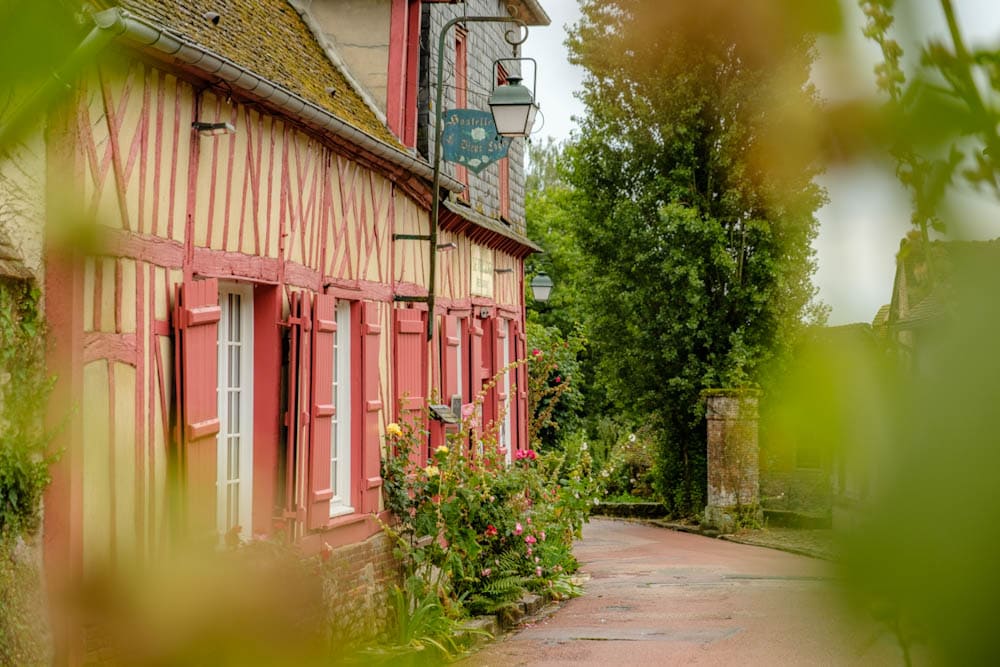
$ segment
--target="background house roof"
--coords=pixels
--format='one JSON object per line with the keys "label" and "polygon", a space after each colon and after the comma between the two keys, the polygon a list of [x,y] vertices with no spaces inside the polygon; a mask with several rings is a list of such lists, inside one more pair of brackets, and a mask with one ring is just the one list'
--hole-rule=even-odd
{"label": "background house roof", "polygon": [[[279,85],[336,116],[373,137],[402,150],[406,150],[365,102],[344,75],[330,59],[300,15],[286,0],[186,0],[182,3],[175,0],[121,0],[122,6],[137,15],[154,21],[173,33],[205,47]],[[205,16],[210,11],[220,16],[217,25]]]}
{"label": "background house roof", "polygon": [[538,0],[511,0],[508,4],[516,9],[515,15],[525,21],[528,25],[541,26],[548,26],[552,21]]}

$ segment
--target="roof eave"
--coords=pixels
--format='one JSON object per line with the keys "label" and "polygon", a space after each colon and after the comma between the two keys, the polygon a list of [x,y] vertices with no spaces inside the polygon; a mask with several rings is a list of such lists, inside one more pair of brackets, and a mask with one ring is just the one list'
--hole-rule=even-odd
{"label": "roof eave", "polygon": [[511,4],[515,7],[523,8],[530,16],[517,16],[530,26],[538,26],[543,27],[551,24],[551,19],[542,7],[538,0],[517,0]]}
{"label": "roof eave", "polygon": [[479,213],[466,206],[446,200],[442,202],[440,225],[442,230],[460,233],[479,243],[508,253],[521,259],[535,253],[543,252],[542,248],[529,239],[506,227],[501,222]]}
{"label": "roof eave", "polygon": [[[374,137],[278,84],[259,75],[206,48],[192,42],[147,19],[134,16],[122,9],[115,7],[96,14],[95,21],[100,28],[111,31],[120,39],[135,47],[173,58],[196,70],[224,81],[252,97],[268,104],[284,113],[351,143],[373,156],[420,177],[429,183],[433,180],[433,168],[427,162]],[[441,176],[442,187],[452,192],[461,192],[465,187],[455,179]]]}

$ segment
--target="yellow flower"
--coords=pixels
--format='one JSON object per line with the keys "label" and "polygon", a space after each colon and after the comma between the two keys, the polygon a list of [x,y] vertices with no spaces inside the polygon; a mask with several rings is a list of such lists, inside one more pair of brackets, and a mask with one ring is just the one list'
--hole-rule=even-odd
{"label": "yellow flower", "polygon": [[440,445],[442,446],[438,446],[435,450],[435,454],[437,454],[446,455],[449,451],[448,447],[445,445]]}
{"label": "yellow flower", "polygon": [[393,437],[401,437],[403,434],[401,427],[395,423],[389,423],[386,428],[386,435]]}
{"label": "yellow flower", "polygon": [[439,475],[439,469],[435,466],[431,465],[424,468],[425,474],[429,477],[433,477]]}

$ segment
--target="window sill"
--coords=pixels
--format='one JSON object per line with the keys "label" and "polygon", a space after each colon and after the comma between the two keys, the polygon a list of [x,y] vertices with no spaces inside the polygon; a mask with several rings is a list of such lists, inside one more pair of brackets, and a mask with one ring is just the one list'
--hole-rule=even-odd
{"label": "window sill", "polygon": [[369,514],[362,513],[351,509],[350,512],[345,512],[331,516],[325,526],[320,529],[326,531],[362,522],[369,518]]}

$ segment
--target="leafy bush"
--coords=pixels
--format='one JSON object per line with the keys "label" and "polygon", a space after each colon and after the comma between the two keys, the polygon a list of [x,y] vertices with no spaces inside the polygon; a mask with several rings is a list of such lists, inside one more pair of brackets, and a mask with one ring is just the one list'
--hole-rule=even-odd
{"label": "leafy bush", "polygon": [[556,327],[546,327],[530,322],[527,326],[527,337],[529,353],[529,412],[532,416],[529,428],[529,439],[533,447],[539,450],[561,447],[566,436],[577,431],[581,423],[580,414],[583,407],[583,396],[578,386],[582,379],[578,356],[586,345],[583,337],[578,330],[565,338]]}
{"label": "leafy bush", "polygon": [[45,374],[44,349],[44,327],[39,311],[39,290],[28,281],[0,279],[0,537],[10,537],[34,532],[38,528],[41,497],[50,479],[48,469],[52,459],[45,451],[48,441],[44,429],[44,412],[51,385]]}
{"label": "leafy bush", "polygon": [[655,499],[654,483],[657,477],[655,464],[656,444],[649,428],[644,427],[628,433],[621,432],[611,447],[606,464],[599,474],[605,497],[635,497],[641,499]]}
{"label": "leafy bush", "polygon": [[456,618],[466,612],[487,613],[495,611],[521,596],[525,590],[552,592],[556,596],[575,590],[565,580],[578,566],[570,550],[594,499],[589,454],[578,448],[539,454],[533,450],[515,451],[512,465],[506,462],[507,452],[498,444],[497,429],[475,429],[475,416],[466,417],[459,432],[449,434],[446,445],[439,446],[428,461],[416,460],[428,433],[410,423],[389,426],[390,456],[383,465],[387,505],[399,522],[384,529],[394,538],[406,575],[424,581]]}

